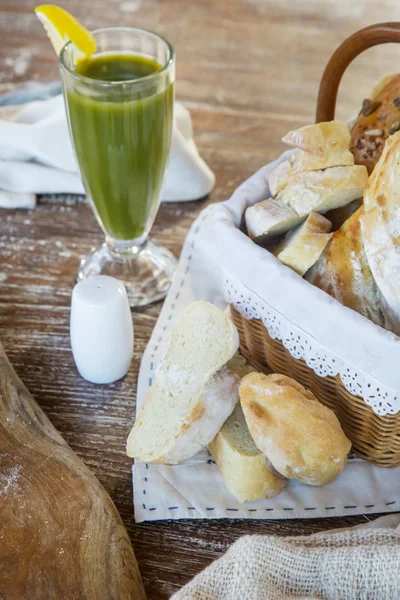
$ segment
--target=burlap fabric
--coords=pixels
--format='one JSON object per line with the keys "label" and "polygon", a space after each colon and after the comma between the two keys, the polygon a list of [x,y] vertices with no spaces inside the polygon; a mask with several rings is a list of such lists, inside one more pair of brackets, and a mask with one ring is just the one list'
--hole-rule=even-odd
{"label": "burlap fabric", "polygon": [[173,600],[277,600],[285,599],[356,600],[394,600],[400,598],[400,516],[391,515],[366,526],[321,533],[305,537],[247,536],[238,540],[221,559],[214,562],[174,596]]}

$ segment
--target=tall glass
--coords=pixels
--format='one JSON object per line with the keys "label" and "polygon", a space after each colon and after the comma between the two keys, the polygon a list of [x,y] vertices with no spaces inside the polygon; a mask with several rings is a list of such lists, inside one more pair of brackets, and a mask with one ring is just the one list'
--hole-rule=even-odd
{"label": "tall glass", "polygon": [[147,239],[159,207],[161,189],[171,143],[175,72],[175,59],[173,47],[158,35],[141,29],[124,27],[112,27],[93,31],[97,44],[97,52],[92,58],[103,57],[113,59],[119,54],[122,60],[128,55],[155,60],[161,68],[142,77],[115,81],[95,79],[77,72],[78,57],[75,46],[69,42],[60,54],[61,75],[70,131],[86,193],[98,221],[105,234],[106,241],[81,261],[78,279],[98,274],[107,274],[119,278],[126,286],[132,307],[144,305],[164,297],[170,284],[176,265],[176,259],[168,250]]}

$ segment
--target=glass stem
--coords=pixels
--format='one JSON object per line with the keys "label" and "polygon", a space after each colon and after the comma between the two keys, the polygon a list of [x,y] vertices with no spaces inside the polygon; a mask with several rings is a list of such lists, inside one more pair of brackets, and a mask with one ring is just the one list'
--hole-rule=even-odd
{"label": "glass stem", "polygon": [[131,260],[137,258],[141,253],[146,246],[148,239],[146,234],[140,238],[133,240],[129,240],[125,241],[121,240],[116,240],[106,235],[106,242],[110,252],[114,259],[121,261]]}

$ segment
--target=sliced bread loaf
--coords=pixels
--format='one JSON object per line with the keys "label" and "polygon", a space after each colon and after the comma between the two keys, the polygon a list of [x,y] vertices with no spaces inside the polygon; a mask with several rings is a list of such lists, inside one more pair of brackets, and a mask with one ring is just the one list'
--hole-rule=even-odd
{"label": "sliced bread loaf", "polygon": [[282,139],[284,143],[315,155],[323,156],[348,151],[350,142],[350,135],[349,126],[344,121],[330,121],[316,124],[307,125],[299,129],[287,133]]}
{"label": "sliced bread loaf", "polygon": [[223,426],[209,446],[209,450],[221,472],[224,482],[231,494],[241,502],[266,498],[270,498],[280,493],[286,485],[286,480],[279,475],[270,467],[265,455],[256,446],[250,434],[241,406],[237,404],[232,414],[226,421]]}
{"label": "sliced bread loaf", "polygon": [[368,172],[364,166],[357,165],[355,166],[338,166],[319,171],[305,171],[292,176],[282,191],[278,193],[276,200],[288,205],[300,216],[305,216],[314,211],[324,213],[330,210],[344,206],[362,196],[368,180]]}
{"label": "sliced bread loaf", "polygon": [[238,400],[239,375],[225,366],[237,351],[239,343],[237,330],[226,313],[211,304],[201,301],[191,303],[181,316],[171,335],[170,343],[165,356],[161,363],[128,439],[127,446],[128,456],[147,462],[174,464],[181,462],[193,456],[203,447],[208,445],[232,412]]}
{"label": "sliced bread loaf", "polygon": [[270,193],[274,198],[290,181],[291,177],[299,173],[309,171],[314,171],[324,169],[335,166],[350,166],[354,165],[354,155],[348,150],[343,150],[336,153],[317,155],[301,150],[297,153],[292,155],[290,158],[279,165],[269,174],[268,181]]}

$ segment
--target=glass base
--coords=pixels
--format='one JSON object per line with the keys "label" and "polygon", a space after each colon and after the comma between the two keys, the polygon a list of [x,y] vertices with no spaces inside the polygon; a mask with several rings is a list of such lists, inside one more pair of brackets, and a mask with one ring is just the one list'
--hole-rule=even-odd
{"label": "glass base", "polygon": [[131,307],[137,307],[146,305],[164,298],[167,293],[177,266],[177,260],[169,250],[147,239],[143,245],[130,247],[117,248],[105,243],[92,250],[90,254],[81,260],[80,267],[78,271],[78,281],[95,275],[107,275],[117,278],[125,285]]}

